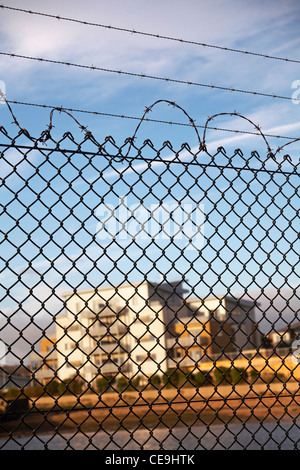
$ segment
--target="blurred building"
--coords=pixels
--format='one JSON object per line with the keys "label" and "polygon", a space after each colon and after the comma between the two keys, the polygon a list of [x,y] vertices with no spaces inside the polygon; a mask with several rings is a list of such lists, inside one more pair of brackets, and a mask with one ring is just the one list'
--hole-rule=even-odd
{"label": "blurred building", "polygon": [[300,321],[298,322],[292,323],[287,325],[287,326],[276,331],[271,332],[267,336],[270,341],[272,346],[275,347],[282,347],[291,346],[291,345],[296,339],[300,339]]}
{"label": "blurred building", "polygon": [[35,384],[40,384],[45,385],[54,378],[57,369],[58,359],[58,355],[55,347],[56,337],[43,337],[40,342],[40,351],[31,353],[30,358],[30,368],[33,373],[33,379]]}
{"label": "blurred building", "polygon": [[[177,362],[182,367],[194,368],[202,362],[226,359],[226,354],[231,353],[256,349],[259,344],[260,335],[255,319],[255,307],[253,302],[227,297],[209,297],[205,299],[194,299],[185,301],[174,317],[175,307],[169,313],[169,324],[167,341],[169,360],[169,367],[175,367]],[[171,319],[173,310],[173,319]]]}
{"label": "blurred building", "polygon": [[141,374],[149,376],[177,366],[192,369],[199,366],[199,362],[210,360],[214,356],[258,347],[254,303],[229,297],[220,298],[214,297],[206,299],[188,299],[181,282],[152,283],[145,281],[141,283],[129,284],[116,287],[112,286],[65,293],[66,312],[56,318],[56,337],[40,343],[42,352],[31,354],[31,366],[36,378],[42,383],[46,383],[57,374],[58,379],[65,380],[78,375],[89,383],[101,375],[114,376],[121,374],[129,378]]}
{"label": "blurred building", "polygon": [[26,367],[18,365],[0,365],[0,392],[4,392],[10,389],[20,389],[31,385],[31,376],[30,369]]}

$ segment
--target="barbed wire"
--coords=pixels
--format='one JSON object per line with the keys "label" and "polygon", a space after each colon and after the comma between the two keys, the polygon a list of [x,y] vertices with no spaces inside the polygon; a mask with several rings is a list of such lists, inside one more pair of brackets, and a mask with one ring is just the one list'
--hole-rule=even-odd
{"label": "barbed wire", "polygon": [[[62,106],[63,109],[70,112],[90,114],[97,116],[113,117],[116,118],[132,120],[139,120],[142,118],[135,116],[131,116],[123,114],[110,113],[97,111],[79,109],[77,108],[71,108],[64,106]],[[206,129],[231,133],[238,134],[238,133],[243,134],[256,136],[260,135],[260,132],[254,132],[236,129],[231,129],[222,127],[208,126],[207,124]],[[60,107],[53,105],[49,105],[37,103],[32,103],[24,102],[13,100],[7,100],[7,103],[26,106],[33,107],[40,107],[46,109],[59,109]],[[188,123],[179,122],[156,119],[152,119],[146,116],[143,121],[156,123],[161,124],[180,126],[187,127],[193,127],[192,124]],[[293,141],[294,137],[275,134],[264,133],[264,136],[272,138],[289,140]],[[196,124],[194,119],[194,126],[198,129],[203,129],[206,127],[204,125]]]}
{"label": "barbed wire", "polygon": [[232,116],[230,117],[236,116],[247,121],[249,123],[256,129],[258,133],[263,139],[264,140],[267,147],[269,153],[271,153],[272,152],[268,142],[265,135],[264,134],[261,130],[259,126],[253,122],[253,121],[239,113],[235,112],[229,113],[224,112],[222,113],[218,113],[209,117],[206,122],[205,127],[204,125],[203,140],[203,146],[205,146],[206,139],[206,135],[207,127],[209,122],[214,120],[216,117],[223,116]]}
{"label": "barbed wire", "polygon": [[[209,122],[220,116],[235,116],[247,121],[253,126],[254,126],[258,133],[263,139],[267,147],[268,156],[269,156],[275,160],[276,155],[284,149],[288,145],[300,141],[300,138],[296,138],[289,142],[277,148],[276,152],[273,152],[261,128],[248,118],[239,113],[235,112],[219,113],[208,117],[204,126],[203,137],[201,139],[193,120],[184,109],[173,101],[162,99],[155,101],[151,106],[146,107],[138,125],[135,130],[131,138],[126,139],[126,142],[129,143],[129,148],[125,156],[120,157],[120,161],[126,160],[132,147],[138,131],[147,114],[152,111],[153,108],[160,103],[165,103],[180,110],[188,117],[190,124],[194,129],[198,138],[199,148],[197,153],[203,151],[208,155],[213,158],[213,155],[208,152],[206,142],[206,133]],[[36,143],[41,142],[45,144],[51,137],[51,131],[53,128],[53,116],[55,111],[66,114],[77,124],[81,131],[85,131],[85,139],[91,139],[98,146],[100,150],[103,149],[103,145],[98,142],[93,135],[91,131],[88,131],[87,126],[82,125],[69,111],[61,107],[56,107],[51,110],[49,117],[49,123],[46,129],[41,134],[39,138],[33,138],[26,129],[21,127],[12,109],[3,92],[0,91],[0,97],[6,104],[13,118],[13,122],[19,129],[23,133]],[[292,161],[290,155],[284,155],[284,160]]]}
{"label": "barbed wire", "polygon": [[76,23],[87,26],[98,27],[114,31],[130,33],[131,34],[139,35],[177,42],[184,44],[194,45],[203,47],[216,49],[228,52],[238,53],[243,55],[260,57],[262,58],[287,62],[300,64],[300,60],[271,55],[264,53],[260,53],[217,45],[173,37],[169,36],[146,32],[138,30],[119,27],[86,21],[59,15],[54,15],[20,8],[12,7],[5,5],[0,5],[0,8],[24,13],[34,15],[36,15],[53,19]]}
{"label": "barbed wire", "polygon": [[197,129],[194,123],[194,121],[184,109],[173,101],[172,101],[161,99],[162,100],[158,100],[148,107],[146,107],[143,115],[140,120],[139,124],[136,128],[131,140],[128,151],[126,155],[127,157],[131,149],[132,144],[134,141],[136,137],[138,131],[147,114],[152,111],[153,108],[160,103],[165,103],[174,108],[176,108],[182,111],[187,117],[190,123],[190,124],[194,129],[196,133],[199,145],[199,150],[204,150],[203,144]]}
{"label": "barbed wire", "polygon": [[40,142],[44,143],[51,138],[51,131],[54,127],[53,122],[53,116],[55,111],[62,113],[64,113],[70,117],[77,124],[81,131],[85,131],[87,137],[92,138],[92,132],[88,131],[87,127],[82,125],[69,111],[61,107],[56,107],[51,110],[49,116],[49,123],[46,129],[42,131],[40,137],[36,138],[31,136],[30,132],[26,129],[20,125],[12,109],[8,100],[7,101],[5,95],[0,89],[0,97],[6,104],[9,110],[9,111],[13,118],[13,122],[19,129],[23,133],[32,140],[36,142]]}
{"label": "barbed wire", "polygon": [[[263,139],[267,147],[269,156],[271,156],[274,160],[276,155],[282,151],[285,147],[293,143],[300,141],[300,138],[295,138],[290,142],[286,143],[283,145],[277,148],[277,150],[273,153],[267,140],[265,135],[261,130],[260,126],[254,123],[253,121],[239,113],[235,112],[230,113],[222,112],[224,113],[219,113],[209,117],[206,122],[205,127],[204,125],[203,139],[202,143],[204,148],[206,149],[206,141],[205,143],[206,133],[207,128],[209,122],[220,116],[232,116],[230,117],[236,116],[244,120],[245,120],[257,129],[258,133]],[[291,157],[289,155],[285,155],[283,159],[287,159],[291,161]],[[206,151],[208,154],[207,150]]]}
{"label": "barbed wire", "polygon": [[[260,127],[248,118],[239,113],[235,112],[220,113],[210,116],[207,120],[204,126],[204,130],[202,140],[194,124],[194,121],[183,108],[179,106],[174,102],[167,100],[158,100],[150,106],[146,107],[143,115],[134,133],[132,138],[132,142],[135,140],[138,131],[147,114],[152,111],[153,107],[160,103],[166,103],[181,110],[188,118],[191,124],[194,128],[196,132],[198,138],[199,144],[199,151],[205,151],[210,157],[214,156],[208,152],[206,142],[206,133],[207,127],[209,122],[220,116],[228,116],[232,117],[235,116],[240,118],[246,121],[255,127],[255,128],[264,141],[267,147],[267,151],[269,156],[275,160],[275,156],[284,148],[288,145],[295,142],[300,141],[300,138],[296,138],[291,142],[286,143],[273,152],[265,136]],[[291,162],[291,157],[285,154],[284,159],[289,159]],[[132,144],[130,142],[130,146],[126,156],[128,156]]]}
{"label": "barbed wire", "polygon": [[[292,97],[290,97],[274,94],[260,92],[256,91],[233,88],[223,86],[189,81],[146,74],[142,73],[131,72],[100,67],[92,65],[88,65],[69,62],[61,61],[53,59],[47,59],[40,57],[36,57],[0,51],[0,55],[4,56],[8,56],[12,58],[19,58],[24,60],[28,60],[65,66],[111,73],[128,76],[143,78],[160,81],[179,84],[216,89],[224,91],[229,91],[235,93],[249,94],[252,95],[284,100],[292,100]],[[293,98],[293,102],[300,102],[300,98]]]}

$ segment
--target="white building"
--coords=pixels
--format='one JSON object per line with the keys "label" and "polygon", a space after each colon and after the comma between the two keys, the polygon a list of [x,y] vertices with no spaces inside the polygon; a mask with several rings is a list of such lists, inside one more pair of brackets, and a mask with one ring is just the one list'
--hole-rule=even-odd
{"label": "white building", "polygon": [[[192,368],[200,361],[209,360],[209,356],[230,352],[251,349],[258,347],[253,302],[225,297],[210,297],[203,300],[185,298],[185,291],[182,286],[182,282],[156,284],[145,281],[141,283],[122,285],[117,287],[111,286],[71,292],[64,294],[66,309],[65,313],[57,317],[55,339],[56,365],[51,370],[52,377],[56,374],[59,379],[66,380],[77,375],[89,383],[102,376],[114,376],[121,374],[128,378],[140,375],[148,376],[160,374],[170,368],[176,367],[176,359],[181,366]],[[35,377],[39,377],[39,369]]]}
{"label": "white building", "polygon": [[176,303],[184,291],[180,284],[174,290],[172,286],[165,284],[159,286],[146,282],[131,284],[116,287],[106,287],[67,293],[62,296],[66,299],[66,313],[57,317],[56,330],[56,347],[58,354],[57,375],[62,380],[74,376],[76,372],[87,381],[91,381],[99,375],[114,375],[120,372],[129,377],[134,376],[140,372],[149,375],[165,371],[167,367],[166,347],[165,307],[167,303]]}

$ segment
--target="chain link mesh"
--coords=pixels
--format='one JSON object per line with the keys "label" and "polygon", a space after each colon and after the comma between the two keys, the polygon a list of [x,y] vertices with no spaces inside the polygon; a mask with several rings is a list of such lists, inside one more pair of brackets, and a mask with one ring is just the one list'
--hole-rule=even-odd
{"label": "chain link mesh", "polygon": [[1,255],[0,259],[1,339],[5,352],[0,362],[1,387],[0,448],[181,449],[299,447],[299,367],[294,345],[299,333],[298,256],[298,166],[286,157],[279,163],[270,155],[263,157],[254,151],[248,158],[239,150],[228,156],[224,148],[209,156],[202,148],[197,154],[185,143],[177,150],[167,141],[158,150],[149,139],[139,148],[129,139],[120,148],[110,136],[100,146],[88,132],[80,143],[68,132],[57,142],[47,133],[47,145],[33,140],[23,129],[13,138],[1,127]]}

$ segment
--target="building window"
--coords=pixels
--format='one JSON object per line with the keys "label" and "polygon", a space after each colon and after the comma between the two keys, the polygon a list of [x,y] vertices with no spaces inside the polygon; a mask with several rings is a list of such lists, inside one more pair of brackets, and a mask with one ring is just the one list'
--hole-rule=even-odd
{"label": "building window", "polygon": [[174,349],[172,348],[167,351],[167,356],[170,358],[174,358]]}
{"label": "building window", "polygon": [[195,360],[199,360],[201,357],[201,350],[199,349],[192,349],[189,351],[189,355],[191,359]]}
{"label": "building window", "polygon": [[148,324],[152,322],[156,319],[156,316],[154,312],[150,312],[152,313],[142,314],[140,314],[139,317],[139,321],[145,324]]}
{"label": "building window", "polygon": [[77,313],[79,313],[80,312],[82,308],[82,304],[81,302],[77,302],[75,306],[76,312]]}
{"label": "building window", "polygon": [[102,337],[101,342],[101,344],[111,344],[116,342],[116,338],[114,338],[114,337],[110,335],[105,335],[107,336]]}
{"label": "building window", "polygon": [[66,367],[69,368],[77,369],[77,370],[81,367],[81,363],[78,361],[74,361],[76,362],[66,362]]}
{"label": "building window", "polygon": [[33,361],[32,360],[31,365],[32,370],[37,370],[39,366],[38,362],[37,361]]}
{"label": "building window", "polygon": [[151,354],[151,356],[150,356],[146,354],[142,355],[137,355],[136,358],[136,362],[140,363],[146,361],[150,360],[155,361],[156,361],[156,356],[155,354]]}
{"label": "building window", "polygon": [[241,314],[241,312],[240,308],[236,308],[234,309],[230,312],[229,313],[230,316],[236,316]]}
{"label": "building window", "polygon": [[184,350],[180,349],[182,348],[178,348],[174,350],[174,359],[179,359],[183,357]]}
{"label": "building window", "polygon": [[71,332],[72,331],[78,331],[79,329],[79,325],[77,324],[73,324],[73,325],[69,327],[69,331]]}
{"label": "building window", "polygon": [[137,355],[136,358],[136,360],[138,363],[142,362],[147,359],[147,356],[145,355]]}
{"label": "building window", "polygon": [[153,335],[149,333],[150,334],[147,334],[141,338],[141,341],[144,342],[148,342],[156,340],[155,336],[153,336]]}
{"label": "building window", "polygon": [[101,315],[100,320],[100,324],[104,326],[106,326],[110,325],[115,321],[115,317],[113,316],[104,316],[102,317]]}
{"label": "building window", "polygon": [[99,313],[103,312],[103,311],[106,307],[107,306],[103,303],[101,302],[96,302],[95,307],[96,312]]}
{"label": "building window", "polygon": [[209,345],[210,341],[208,337],[202,337],[204,336],[200,337],[200,343],[201,347],[207,347]]}
{"label": "building window", "polygon": [[94,355],[92,358],[92,363],[97,366],[101,365],[101,359],[100,355]]}

